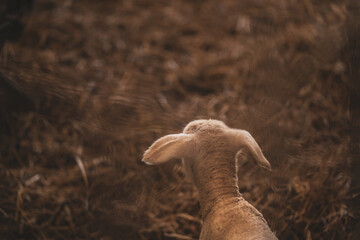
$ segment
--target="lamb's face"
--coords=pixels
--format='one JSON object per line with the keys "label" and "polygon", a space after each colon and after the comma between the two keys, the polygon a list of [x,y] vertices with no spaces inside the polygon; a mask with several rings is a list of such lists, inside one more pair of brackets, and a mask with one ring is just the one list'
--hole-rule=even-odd
{"label": "lamb's face", "polygon": [[188,134],[194,134],[206,132],[209,133],[214,132],[212,133],[220,132],[225,129],[229,129],[228,128],[223,122],[217,120],[213,120],[209,119],[211,120],[196,120],[189,123],[185,128],[183,132],[183,133]]}

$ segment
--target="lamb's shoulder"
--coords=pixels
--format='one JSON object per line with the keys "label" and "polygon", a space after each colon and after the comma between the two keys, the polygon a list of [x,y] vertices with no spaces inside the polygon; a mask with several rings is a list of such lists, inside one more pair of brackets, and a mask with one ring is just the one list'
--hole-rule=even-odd
{"label": "lamb's shoulder", "polygon": [[270,230],[265,220],[260,212],[254,207],[246,201],[242,201],[237,204],[232,206],[228,206],[222,209],[217,209],[209,214],[204,221],[204,222],[200,238],[200,240],[217,240],[217,239],[233,240],[246,239],[253,240],[277,239],[272,237],[273,235]]}

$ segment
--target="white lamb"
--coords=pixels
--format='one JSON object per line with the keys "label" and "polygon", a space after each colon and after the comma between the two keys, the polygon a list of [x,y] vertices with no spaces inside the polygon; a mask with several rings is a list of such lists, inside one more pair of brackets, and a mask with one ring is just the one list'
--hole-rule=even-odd
{"label": "white lamb", "polygon": [[199,240],[273,240],[277,239],[270,229],[266,221],[260,212],[243,198],[239,191],[237,173],[237,161],[236,161],[244,147],[249,149],[256,162],[262,167],[271,170],[271,166],[264,156],[260,148],[252,136],[246,131],[227,127],[223,122],[215,120],[196,120],[189,123],[185,128],[183,133],[164,136],[153,143],[150,147],[144,154],[143,161],[149,164],[159,164],[175,158],[182,159],[186,174],[196,186],[199,192],[203,224]]}

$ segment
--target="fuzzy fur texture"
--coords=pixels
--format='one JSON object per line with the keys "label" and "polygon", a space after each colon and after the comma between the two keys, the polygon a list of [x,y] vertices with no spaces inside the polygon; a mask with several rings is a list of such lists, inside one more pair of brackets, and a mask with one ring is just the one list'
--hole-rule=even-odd
{"label": "fuzzy fur texture", "polygon": [[237,163],[236,156],[239,157],[243,148],[247,148],[259,166],[271,170],[271,166],[264,156],[260,148],[252,136],[247,131],[229,128],[223,122],[215,120],[196,120],[189,123],[185,128],[183,133],[164,136],[152,144],[148,150],[144,153],[143,161],[149,164],[159,164],[172,159],[177,158],[182,158],[186,174],[196,186],[199,192],[203,224],[202,230],[200,236],[200,240],[210,240],[225,239],[229,240],[242,239],[264,240],[266,239],[273,240],[277,239],[270,229],[266,221],[260,212],[243,198],[239,191],[237,173]]}

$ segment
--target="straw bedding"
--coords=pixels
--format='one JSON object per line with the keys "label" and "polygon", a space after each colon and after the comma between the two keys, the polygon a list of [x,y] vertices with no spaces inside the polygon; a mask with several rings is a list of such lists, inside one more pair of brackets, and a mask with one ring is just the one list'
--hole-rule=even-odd
{"label": "straw bedding", "polygon": [[351,239],[356,214],[351,207],[351,160],[349,94],[352,82],[350,72],[353,61],[347,30],[352,28],[353,9],[350,1],[284,1],[216,0],[190,1],[109,1],[80,0],[74,1],[39,0],[6,13],[6,4],[0,11],[14,17],[1,18],[3,22],[15,21],[23,26],[21,35],[3,35],[0,68],[0,154],[0,239],[197,239],[201,226],[197,192],[185,177],[179,160],[160,166],[146,166],[141,163],[142,152],[155,140],[166,134],[180,132],[190,120],[202,118],[220,119],[232,127],[247,129],[258,141],[273,168],[271,174],[259,168],[250,160],[239,167],[239,185],[244,197],[263,213],[272,229],[280,239]]}

